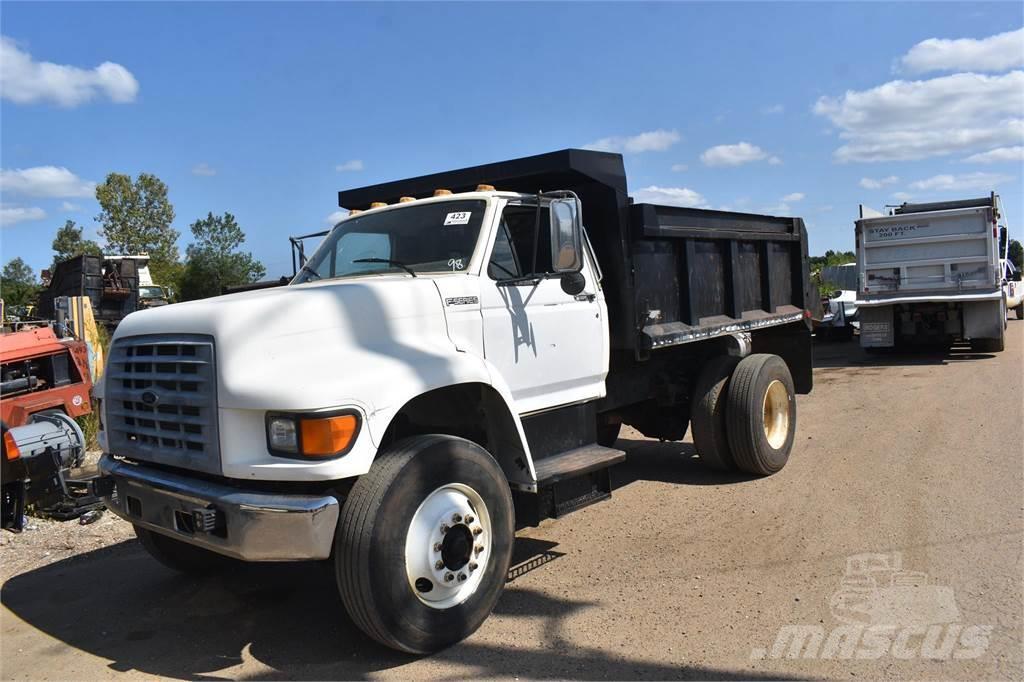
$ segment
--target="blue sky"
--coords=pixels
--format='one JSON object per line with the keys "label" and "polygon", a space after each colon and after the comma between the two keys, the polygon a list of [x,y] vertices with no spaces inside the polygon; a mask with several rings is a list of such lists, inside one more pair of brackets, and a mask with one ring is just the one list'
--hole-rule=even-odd
{"label": "blue sky", "polygon": [[0,140],[3,262],[20,255],[37,271],[50,263],[50,240],[67,218],[95,233],[98,207],[89,193],[108,172],[153,172],[168,184],[183,248],[189,240],[188,224],[209,212],[232,211],[249,237],[246,246],[267,265],[268,277],[291,272],[287,235],[325,228],[342,188],[586,144],[625,152],[630,191],[639,199],[801,216],[809,223],[811,252],[852,248],[857,206],[1001,193],[1015,236],[1024,234],[1021,184],[1024,137],[1024,7],[1021,3],[687,4],[81,4],[3,2]]}

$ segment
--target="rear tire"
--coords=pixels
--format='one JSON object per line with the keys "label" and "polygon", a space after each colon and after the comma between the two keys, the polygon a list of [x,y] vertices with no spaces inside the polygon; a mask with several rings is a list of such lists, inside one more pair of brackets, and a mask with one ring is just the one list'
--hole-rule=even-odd
{"label": "rear tire", "polygon": [[752,354],[739,362],[729,383],[726,412],[728,439],[735,462],[740,470],[757,475],[770,475],[782,469],[786,464],[795,439],[796,417],[795,391],[789,368],[779,356],[766,354]]}
{"label": "rear tire", "polygon": [[440,650],[471,635],[491,613],[504,588],[514,540],[514,511],[509,485],[499,465],[483,448],[465,439],[441,435],[422,435],[404,440],[377,456],[369,472],[358,479],[344,505],[337,529],[334,554],[337,583],[345,607],[355,624],[370,637],[387,646],[405,652],[421,654]]}
{"label": "rear tire", "polygon": [[133,524],[133,528],[144,549],[158,562],[171,569],[183,573],[200,575],[212,573],[226,569],[237,561],[230,558]]}
{"label": "rear tire", "polygon": [[702,461],[710,467],[723,471],[735,471],[737,467],[730,448],[726,431],[726,393],[729,380],[739,361],[737,357],[725,355],[713,358],[705,367],[697,379],[692,400],[691,430],[694,444]]}
{"label": "rear tire", "polygon": [[1024,301],[1018,305],[1014,309],[1018,320],[1024,320]]}

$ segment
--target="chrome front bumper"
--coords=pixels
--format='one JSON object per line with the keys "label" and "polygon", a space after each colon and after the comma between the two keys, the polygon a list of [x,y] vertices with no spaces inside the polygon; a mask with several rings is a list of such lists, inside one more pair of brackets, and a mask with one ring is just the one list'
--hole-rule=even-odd
{"label": "chrome front bumper", "polygon": [[113,482],[113,492],[104,491],[103,500],[114,513],[133,524],[218,553],[248,561],[276,561],[326,559],[330,554],[340,509],[339,499],[330,495],[280,494],[238,488],[114,459],[110,454],[104,454],[99,461],[100,473]]}

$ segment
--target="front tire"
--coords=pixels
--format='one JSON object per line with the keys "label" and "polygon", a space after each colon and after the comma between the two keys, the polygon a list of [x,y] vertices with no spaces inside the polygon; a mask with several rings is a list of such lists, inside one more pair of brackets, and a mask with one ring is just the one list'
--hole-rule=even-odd
{"label": "front tire", "polygon": [[384,645],[405,652],[421,654],[440,650],[472,635],[490,614],[504,588],[514,540],[514,512],[509,485],[499,465],[483,448],[467,440],[443,435],[424,435],[405,440],[378,455],[369,472],[358,479],[344,505],[336,534],[335,567],[339,590],[349,616],[362,631]]}
{"label": "front tire", "polygon": [[796,406],[794,385],[788,367],[779,356],[767,354],[754,354],[746,357],[738,364],[729,383],[726,413],[730,446],[736,463],[740,470],[757,475],[770,475],[782,469],[786,464],[795,439],[796,417]]}

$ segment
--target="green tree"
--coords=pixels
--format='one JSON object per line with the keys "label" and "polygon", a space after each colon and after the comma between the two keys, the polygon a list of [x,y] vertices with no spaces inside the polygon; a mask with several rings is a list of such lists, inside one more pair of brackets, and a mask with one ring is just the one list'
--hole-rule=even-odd
{"label": "green tree", "polygon": [[839,265],[856,262],[856,254],[852,251],[839,252],[832,250],[827,250],[823,256],[813,256],[809,257],[810,268],[813,272],[821,269],[822,267],[832,265]]}
{"label": "green tree", "polygon": [[1014,266],[1018,272],[1024,272],[1024,247],[1019,240],[1010,240],[1008,247],[1008,258]]}
{"label": "green tree", "polygon": [[54,252],[54,264],[81,255],[102,255],[102,250],[97,242],[83,238],[83,227],[77,226],[74,220],[67,220],[64,226],[58,230],[52,244],[52,248]]}
{"label": "green tree", "polygon": [[145,253],[150,256],[150,267],[156,282],[161,284],[160,277],[178,262],[179,256],[176,244],[179,234],[171,225],[176,215],[167,195],[167,186],[153,174],[141,173],[134,182],[128,174],[110,173],[96,189],[96,197],[102,211],[95,219],[101,224],[99,234],[106,241],[109,252],[121,255],[135,255]]}
{"label": "green tree", "polygon": [[7,262],[0,274],[0,294],[6,305],[25,305],[34,303],[38,294],[39,287],[32,270],[19,256]]}
{"label": "green tree", "polygon": [[180,300],[191,300],[220,295],[223,287],[255,282],[265,275],[265,267],[249,253],[237,250],[245,240],[244,233],[231,213],[215,216],[210,212],[207,217],[196,221],[190,226],[195,242],[187,248],[186,262],[179,281]]}

